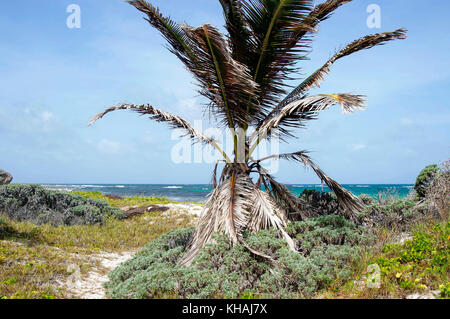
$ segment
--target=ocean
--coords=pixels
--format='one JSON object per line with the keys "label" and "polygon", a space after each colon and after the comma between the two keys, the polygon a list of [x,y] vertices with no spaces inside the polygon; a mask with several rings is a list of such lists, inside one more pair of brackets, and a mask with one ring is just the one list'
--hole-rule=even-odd
{"label": "ocean", "polygon": [[[165,197],[174,201],[193,202],[204,202],[207,196],[213,188],[208,184],[201,184],[197,185],[189,184],[173,184],[169,185],[157,184],[91,184],[87,185],[77,184],[43,184],[45,188],[68,191],[98,191],[104,194],[116,195],[124,197],[129,196],[156,197]],[[413,187],[413,185],[401,184],[342,184],[342,186],[356,195],[366,194],[375,197],[380,193],[387,192],[392,195],[401,198],[407,196]],[[314,184],[288,184],[286,185],[293,194],[298,195],[302,193],[304,189],[313,189],[321,191],[330,192],[330,190],[326,185]]]}

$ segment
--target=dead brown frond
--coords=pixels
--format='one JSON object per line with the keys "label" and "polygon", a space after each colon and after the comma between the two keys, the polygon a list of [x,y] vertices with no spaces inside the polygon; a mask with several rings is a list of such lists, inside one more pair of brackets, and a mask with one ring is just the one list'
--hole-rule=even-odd
{"label": "dead brown frond", "polygon": [[254,141],[256,137],[268,135],[273,128],[298,127],[302,127],[302,120],[315,118],[318,112],[326,109],[337,103],[341,106],[343,113],[350,113],[355,111],[364,109],[364,97],[360,95],[344,94],[321,94],[297,100],[281,108],[278,113],[266,118],[258,127],[257,129],[250,139],[250,143]]}

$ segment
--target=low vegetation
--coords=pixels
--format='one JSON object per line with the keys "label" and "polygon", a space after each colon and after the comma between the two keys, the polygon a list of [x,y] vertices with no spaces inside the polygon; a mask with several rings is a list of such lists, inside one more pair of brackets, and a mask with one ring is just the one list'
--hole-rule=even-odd
{"label": "low vegetation", "polygon": [[79,191],[72,191],[71,194],[78,195],[87,198],[101,200],[107,202],[110,206],[121,208],[125,207],[142,206],[150,205],[155,204],[167,204],[173,202],[165,197],[141,197],[137,196],[127,197],[120,198],[122,197],[106,195],[96,191],[85,192]]}
{"label": "low vegetation", "polygon": [[435,176],[439,171],[439,169],[438,165],[434,164],[426,166],[422,171],[421,171],[416,179],[416,181],[414,187],[415,190],[418,198],[423,198],[426,196],[427,190],[429,186],[432,182]]}
{"label": "low vegetation", "polygon": [[[362,262],[358,265],[353,265],[354,279],[341,286],[336,286],[323,292],[318,296],[328,298],[418,298],[422,297],[435,298],[449,298],[449,262],[450,222],[428,222],[414,226],[413,237],[403,242],[392,242],[392,237],[377,249],[366,249],[362,256]],[[376,279],[372,272],[375,268],[379,268],[379,287],[367,284]],[[380,239],[386,239],[386,237],[379,234]]]}
{"label": "low vegetation", "polygon": [[[49,223],[40,224],[9,217],[4,213],[0,219],[0,298],[69,298],[62,284],[70,275],[68,265],[78,265],[83,275],[99,267],[98,262],[85,257],[103,252],[138,252],[135,256],[111,272],[106,287],[109,298],[398,298],[425,297],[450,298],[449,265],[450,223],[448,219],[448,196],[449,176],[448,163],[444,163],[428,184],[425,197],[419,198],[413,193],[406,198],[401,199],[389,193],[373,198],[364,195],[360,197],[366,208],[352,221],[344,215],[334,196],[310,190],[301,195],[311,208],[311,217],[291,223],[286,229],[299,253],[292,252],[274,229],[244,233],[245,242],[254,250],[266,254],[270,259],[255,256],[241,244],[232,245],[227,237],[216,232],[214,243],[207,244],[194,259],[191,267],[181,266],[177,263],[187,251],[188,243],[194,231],[192,215],[179,214],[173,211],[147,213],[130,219],[119,219],[107,214],[101,223],[89,225],[53,225]],[[78,199],[100,201],[110,209],[169,203],[166,198],[118,198],[95,192],[69,194]]]}
{"label": "low vegetation", "polygon": [[123,264],[109,275],[111,280],[108,284],[110,295],[115,298],[165,298],[169,297],[182,298],[236,298],[240,297],[283,298],[298,298],[311,296],[318,290],[329,286],[332,282],[348,280],[352,275],[345,265],[359,259],[359,245],[367,245],[373,243],[375,237],[364,234],[364,229],[355,225],[341,216],[329,215],[291,224],[288,231],[303,254],[293,253],[282,239],[277,238],[275,230],[264,230],[257,233],[246,233],[246,241],[251,247],[272,257],[275,261],[275,268],[265,259],[257,259],[242,245],[232,245],[223,234],[216,234],[215,244],[208,244],[194,260],[192,267],[178,266],[177,262],[186,251],[187,245],[192,233],[192,228],[174,231],[151,243],[134,258]]}
{"label": "low vegetation", "polygon": [[20,222],[3,217],[0,220],[0,298],[66,298],[67,294],[61,284],[71,275],[68,265],[78,265],[84,275],[98,264],[86,261],[85,256],[105,251],[110,252],[134,251],[167,232],[171,230],[192,225],[192,217],[187,215],[165,214],[155,212],[145,214],[131,219],[119,220],[112,218],[107,218],[103,224],[87,225],[59,226],[55,227],[49,224],[39,225],[29,222]]}
{"label": "low vegetation", "polygon": [[96,224],[103,223],[106,218],[111,217],[118,219],[126,218],[121,210],[111,206],[103,200],[88,198],[75,194],[51,190],[46,189],[39,185],[30,185],[13,184],[0,186],[0,212],[12,219],[20,221],[29,221],[37,225],[46,224],[50,224],[54,226],[65,225],[77,225]]}

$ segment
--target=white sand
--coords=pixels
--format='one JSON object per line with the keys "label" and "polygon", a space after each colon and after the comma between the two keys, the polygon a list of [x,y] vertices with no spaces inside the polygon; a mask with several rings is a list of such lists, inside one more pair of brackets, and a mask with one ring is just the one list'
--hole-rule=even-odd
{"label": "white sand", "polygon": [[88,262],[94,263],[99,261],[101,269],[95,268],[86,275],[80,274],[78,271],[78,267],[69,265],[68,270],[73,273],[66,282],[60,283],[65,287],[67,292],[70,297],[80,299],[106,299],[105,289],[103,285],[105,283],[109,280],[107,274],[124,262],[132,258],[135,252],[109,253],[103,252],[98,254],[92,255],[78,256],[83,259],[84,259]]}

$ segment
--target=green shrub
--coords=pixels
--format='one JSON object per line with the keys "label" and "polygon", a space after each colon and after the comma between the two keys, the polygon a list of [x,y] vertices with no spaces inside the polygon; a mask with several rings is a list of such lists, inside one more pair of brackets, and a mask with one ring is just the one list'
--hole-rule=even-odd
{"label": "green shrub", "polygon": [[119,219],[126,217],[121,210],[117,208],[109,206],[105,201],[96,199],[90,199],[79,195],[63,192],[48,190],[39,185],[29,185],[11,184],[0,187],[0,211],[10,218],[20,221],[29,221],[38,224],[67,225],[77,225],[101,223],[108,217],[113,217]]}
{"label": "green shrub", "polygon": [[242,297],[289,298],[308,297],[338,280],[343,281],[350,279],[352,274],[348,266],[359,258],[359,245],[372,242],[374,237],[364,234],[364,230],[341,216],[330,215],[293,223],[288,229],[302,253],[296,253],[289,250],[283,239],[278,238],[275,230],[271,229],[258,232],[244,234],[245,241],[253,248],[271,256],[276,260],[276,265],[270,264],[267,260],[254,257],[246,248],[239,244],[232,245],[222,234],[215,234],[215,243],[205,246],[190,267],[180,267],[176,263],[184,254],[194,228],[173,231],[150,243],[132,259],[119,266],[109,275],[110,280],[106,285],[110,297],[115,298],[237,298]]}
{"label": "green shrub", "polygon": [[436,209],[443,220],[448,220],[450,213],[450,159],[441,164],[441,168],[434,176],[433,180],[426,190],[425,200],[431,203],[434,209]]}
{"label": "green shrub", "polygon": [[363,225],[373,227],[382,227],[390,229],[396,229],[405,230],[417,221],[432,214],[430,207],[429,202],[416,202],[415,200],[395,198],[384,202],[383,204],[375,200],[370,201],[368,200],[362,200],[366,204],[363,211],[359,214],[359,218]]}
{"label": "green shrub", "polygon": [[343,214],[343,210],[338,201],[335,195],[330,193],[317,191],[317,190],[306,189],[298,196],[304,200],[308,210],[311,217],[316,216],[329,215],[334,214],[339,215]]}
{"label": "green shrub", "polygon": [[432,164],[425,167],[420,173],[417,178],[415,183],[414,188],[419,198],[424,198],[426,195],[427,189],[432,182],[435,175],[439,170],[439,168],[436,164]]}

